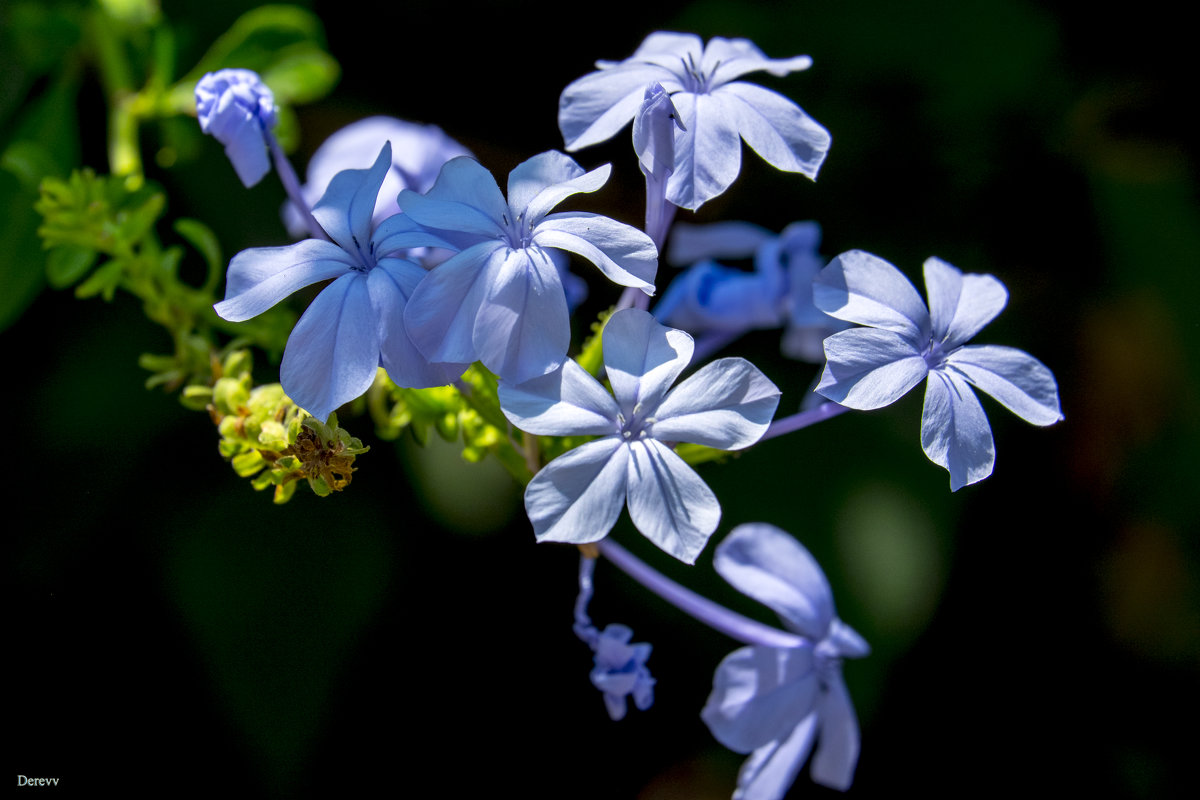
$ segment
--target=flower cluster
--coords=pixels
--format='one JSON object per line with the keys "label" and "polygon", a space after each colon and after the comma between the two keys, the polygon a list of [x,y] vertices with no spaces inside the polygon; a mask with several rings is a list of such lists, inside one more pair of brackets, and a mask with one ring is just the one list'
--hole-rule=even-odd
{"label": "flower cluster", "polygon": [[[596,628],[587,614],[596,559],[601,555],[675,606],[745,645],[720,661],[702,718],[718,741],[748,756],[734,798],[780,799],[812,754],[812,778],[843,791],[852,783],[860,746],[857,717],[842,675],[843,660],[868,655],[867,642],[837,617],[828,580],[805,546],[767,522],[737,525],[715,549],[714,567],[732,586],[779,614],[784,630],[747,619],[664,577],[612,540],[624,507],[636,529],[670,557],[693,565],[721,524],[722,506],[696,466],[843,413],[885,407],[926,379],[921,445],[931,460],[948,470],[954,491],[992,473],[993,434],[971,387],[984,391],[1025,420],[1043,427],[1062,418],[1054,376],[1041,362],[1015,348],[966,344],[1003,309],[1009,295],[996,277],[965,274],[937,258],[924,263],[928,305],[893,265],[859,250],[825,261],[817,222],[796,222],[777,234],[750,222],[674,225],[676,209],[695,210],[730,187],[740,171],[742,141],[776,168],[815,179],[830,147],[830,134],[788,98],[740,78],[757,71],[783,76],[812,66],[807,55],[773,60],[748,41],[661,32],[650,35],[628,60],[604,62],[563,89],[557,118],[568,152],[604,141],[632,122],[632,144],[647,188],[644,229],[592,212],[556,209],[573,196],[602,190],[613,172],[608,164],[589,169],[554,149],[532,156],[510,171],[505,192],[490,171],[438,128],[379,117],[363,120],[332,136],[314,155],[302,187],[269,132],[275,118],[270,92],[253,73],[232,69],[204,77],[195,91],[201,127],[223,142],[239,176],[249,186],[269,171],[269,152],[291,199],[283,212],[296,244],[247,249],[232,258],[218,315],[233,323],[252,319],[304,287],[326,282],[292,330],[279,366],[282,390],[324,430],[338,408],[365,394],[389,436],[413,420],[455,439],[465,411],[487,435],[466,444],[474,460],[491,451],[525,486],[524,509],[537,541],[575,544],[582,552],[574,632],[592,651],[591,679],[613,720],[652,706],[655,682],[646,664],[653,648],[619,623]],[[782,392],[763,372],[742,357],[706,358],[750,330],[781,327],[784,354],[823,365],[814,392],[798,413],[775,420]],[[622,290],[572,358],[572,315],[584,293],[584,278],[569,269],[582,260]],[[332,466],[317,440],[310,458],[302,446],[286,453],[340,488],[349,481],[348,463]],[[669,262],[685,268],[671,280],[659,273],[659,252],[669,240]]]}

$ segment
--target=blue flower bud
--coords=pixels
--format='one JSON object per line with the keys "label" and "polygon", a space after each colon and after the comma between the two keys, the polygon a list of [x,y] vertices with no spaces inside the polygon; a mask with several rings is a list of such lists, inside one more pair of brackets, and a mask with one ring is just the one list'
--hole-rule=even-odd
{"label": "blue flower bud", "polygon": [[206,75],[198,81],[195,92],[197,113],[202,131],[213,136],[225,146],[225,151],[243,184],[248,188],[257,184],[270,169],[270,162],[267,151],[269,131],[276,124],[277,110],[272,92],[254,71],[243,69],[225,69]]}

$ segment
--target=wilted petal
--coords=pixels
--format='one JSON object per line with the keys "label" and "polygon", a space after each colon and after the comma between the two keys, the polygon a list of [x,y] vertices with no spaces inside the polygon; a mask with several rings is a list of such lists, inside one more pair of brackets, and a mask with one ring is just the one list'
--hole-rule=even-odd
{"label": "wilted petal", "polygon": [[586,443],[553,460],[539,471],[528,484],[525,494],[525,508],[539,541],[557,541],[577,544],[598,541],[609,532],[619,516],[626,494],[628,449],[617,437],[607,437]]}
{"label": "wilted petal", "polygon": [[636,309],[626,309],[614,314],[605,326],[602,345],[606,371],[616,399],[627,419],[632,418],[639,404],[647,409],[656,408],[674,381],[690,361],[695,344],[689,334],[659,325],[649,313]]}
{"label": "wilted petal", "polygon": [[963,374],[968,381],[994,398],[1019,417],[1035,425],[1047,426],[1063,419],[1055,378],[1050,370],[1037,359],[1018,349],[1000,346],[967,346],[957,350],[947,358],[947,365]]}
{"label": "wilted petal", "polygon": [[358,273],[343,276],[326,287],[312,302],[292,331],[285,349],[280,369],[280,380],[285,393],[301,407],[324,422],[335,409],[365,393],[373,381],[380,361],[377,321],[372,309],[366,280]]}
{"label": "wilted petal", "polygon": [[689,564],[693,563],[718,525],[721,513],[719,502],[710,489],[686,462],[662,443],[652,438],[632,442],[628,448],[631,455],[628,474],[628,506],[632,520],[639,531],[666,552]]}
{"label": "wilted petal", "polygon": [[869,253],[856,250],[840,254],[818,274],[814,282],[814,304],[824,312],[842,320],[896,332],[906,337],[916,346],[925,346],[931,332],[929,312],[914,287],[902,273],[888,262]]}
{"label": "wilted petal", "polygon": [[829,632],[835,613],[831,589],[822,570],[810,553],[793,537],[776,527],[765,523],[739,525],[717,547],[714,557],[714,567],[719,574],[742,593],[766,605],[788,623],[790,628],[816,641],[824,639]]}
{"label": "wilted petal", "polygon": [[846,791],[851,786],[859,757],[860,737],[856,715],[845,684],[839,671],[835,671],[817,702],[818,728],[818,738],[810,772],[814,782],[837,790]]}
{"label": "wilted petal", "polygon": [[386,142],[370,169],[349,169],[341,171],[333,178],[321,200],[313,207],[313,216],[329,236],[347,252],[360,254],[360,264],[365,267],[373,266],[373,257],[363,253],[371,241],[371,222],[380,188],[391,164],[391,144]]}
{"label": "wilted petal", "polygon": [[427,273],[423,268],[409,261],[398,259],[384,259],[366,275],[373,310],[379,323],[380,358],[381,364],[398,387],[421,388],[450,384],[465,371],[468,363],[432,363],[420,353],[409,337],[404,326],[403,314],[408,299]]}
{"label": "wilted petal", "polygon": [[769,425],[779,402],[780,390],[754,365],[742,358],[724,358],[707,365],[671,390],[655,412],[651,434],[660,441],[694,443],[725,450],[735,450],[747,447],[759,440]]}
{"label": "wilted petal", "polygon": [[536,248],[518,250],[496,250],[497,254],[506,254],[502,261],[497,259],[487,275],[488,293],[479,307],[474,325],[473,340],[479,360],[504,381],[518,383],[552,371],[564,362],[570,343],[570,324],[565,294],[556,266],[545,253]]}
{"label": "wilted petal", "polygon": [[835,402],[859,410],[873,410],[893,403],[915,386],[929,371],[924,358],[905,337],[892,331],[869,328],[856,328],[837,333],[825,339],[824,346],[827,362],[816,391]]}
{"label": "wilted petal", "polygon": [[748,753],[790,735],[797,725],[814,710],[817,699],[818,685],[811,648],[805,647],[780,649],[749,645],[734,651],[724,658],[714,674],[713,689],[700,716],[717,740],[735,752]]}
{"label": "wilted petal", "polygon": [[606,435],[615,433],[619,427],[616,420],[619,410],[613,398],[599,382],[573,360],[566,360],[561,369],[514,386],[506,383],[499,385],[499,400],[505,416],[519,429],[538,435]]}
{"label": "wilted petal", "polygon": [[939,259],[931,257],[923,264],[934,339],[941,341],[947,350],[957,347],[969,340],[1001,312],[1007,303],[1008,293],[1003,284],[991,275],[964,274],[955,267]]}
{"label": "wilted petal", "polygon": [[713,95],[734,120],[740,134],[755,152],[778,170],[801,173],[814,180],[831,146],[831,137],[828,131],[809,116],[796,104],[779,94],[754,84],[735,82],[719,88]]}
{"label": "wilted petal", "polygon": [[228,321],[241,322],[259,315],[299,289],[312,284],[346,274],[357,265],[353,257],[332,242],[311,239],[283,247],[255,248],[242,251],[233,257],[228,267],[225,299],[213,306],[217,314]]}
{"label": "wilted petal", "polygon": [[584,212],[563,212],[550,215],[541,221],[533,233],[533,243],[539,246],[556,248],[575,253],[596,265],[611,280],[619,285],[638,288],[649,294],[653,294],[657,266],[658,252],[649,236],[636,228],[601,215]]}
{"label": "wilted petal", "polygon": [[496,241],[476,245],[454,256],[430,271],[415,289],[405,308],[404,321],[408,335],[423,355],[430,360],[457,363],[470,363],[478,359],[474,341],[475,322],[490,285],[489,276],[504,260],[505,252]]}
{"label": "wilted petal", "polygon": [[930,372],[927,383],[922,420],[922,446],[929,459],[950,471],[951,490],[977,482],[991,474],[994,463],[994,445],[989,423],[978,400],[965,380],[946,370],[935,370]]}

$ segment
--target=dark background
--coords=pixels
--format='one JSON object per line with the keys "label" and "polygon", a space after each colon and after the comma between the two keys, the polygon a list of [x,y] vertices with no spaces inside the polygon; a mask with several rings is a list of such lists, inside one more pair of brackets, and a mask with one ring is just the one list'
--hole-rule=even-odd
{"label": "dark background", "polygon": [[[437,124],[472,150],[500,181],[517,162],[562,143],[555,124],[558,92],[599,58],[623,59],[654,29],[751,38],[770,56],[813,55],[814,68],[788,77],[748,76],[791,97],[833,133],[834,145],[817,183],[774,171],[746,149],[742,178],[694,219],[749,219],[776,230],[797,219],[821,221],[827,256],[857,247],[883,256],[916,280],[927,255],[1000,278],[1010,289],[1009,309],[978,338],[1032,352],[1057,374],[1066,422],[1038,430],[984,398],[997,443],[995,475],[957,493],[919,450],[920,393],[878,413],[850,414],[701,470],[725,508],[717,540],[738,522],[770,521],[798,536],[827,569],[842,618],[873,643],[873,656],[844,666],[863,730],[854,796],[971,796],[985,790],[1138,798],[1193,797],[1200,663],[1196,423],[1200,241],[1192,32],[1158,0],[1106,17],[1087,4],[1009,0],[633,3],[313,3],[344,73],[328,99],[302,108],[298,168],[328,133],[374,112]],[[514,486],[492,470],[374,439],[365,417],[344,422],[373,446],[346,493],[321,500],[304,491],[279,508],[221,461],[209,419],[143,387],[136,356],[170,347],[130,298],[81,301],[47,289],[3,337],[7,533],[10,775],[61,777],[60,794],[203,795],[467,797],[510,790],[524,797],[717,798],[730,796],[741,757],[720,748],[698,718],[716,663],[736,645],[679,614],[601,561],[592,613],[598,625],[621,621],[654,646],[655,707],[613,724],[587,678],[591,654],[569,631],[577,560],[572,547],[536,546]],[[287,241],[275,213],[283,193],[272,179],[247,192],[212,141],[197,159],[151,175],[167,187],[172,215],[204,218],[221,236],[226,252]],[[575,156],[587,167],[613,161],[611,184],[576,205],[640,224],[643,188],[625,134]],[[187,65],[248,6],[194,1],[165,3]],[[767,622],[771,616],[714,577],[710,547],[693,569],[667,562],[622,519],[613,536],[680,580]],[[780,358],[777,333],[760,333],[736,344],[785,389],[781,412],[795,409],[816,369]],[[84,163],[104,171],[104,110],[95,85],[80,98]],[[802,774],[789,797],[829,794]],[[593,280],[596,308],[616,296]]]}

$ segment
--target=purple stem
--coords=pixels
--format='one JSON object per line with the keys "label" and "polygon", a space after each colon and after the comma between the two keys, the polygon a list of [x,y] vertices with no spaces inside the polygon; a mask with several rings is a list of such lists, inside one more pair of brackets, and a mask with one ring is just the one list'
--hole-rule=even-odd
{"label": "purple stem", "polygon": [[304,197],[296,174],[290,162],[287,158],[272,131],[264,128],[264,133],[272,158],[276,172],[289,198],[299,211],[309,231],[313,238],[330,241],[329,237],[314,217],[310,208]]}
{"label": "purple stem", "polygon": [[676,583],[652,568],[609,538],[605,538],[596,544],[600,552],[616,566],[645,587],[680,610],[718,631],[746,644],[778,648],[793,648],[801,646],[808,641],[803,637],[777,629],[736,613]]}
{"label": "purple stem", "polygon": [[796,431],[814,424],[834,417],[850,409],[835,402],[828,401],[815,408],[773,421],[759,442],[778,436]]}

